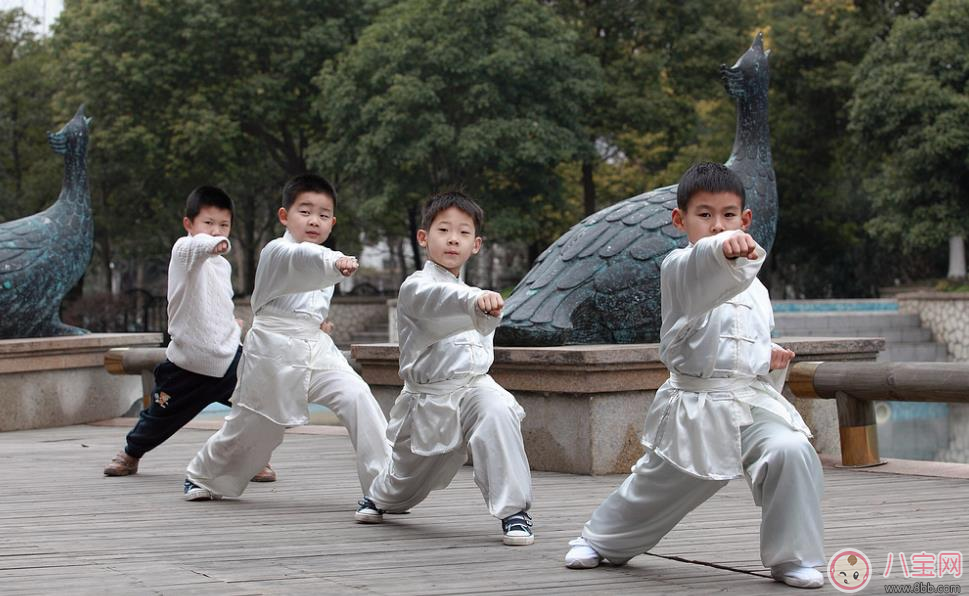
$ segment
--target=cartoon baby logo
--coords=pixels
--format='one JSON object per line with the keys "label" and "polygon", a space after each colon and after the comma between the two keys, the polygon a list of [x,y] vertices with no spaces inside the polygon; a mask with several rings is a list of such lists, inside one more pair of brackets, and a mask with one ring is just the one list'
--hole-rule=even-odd
{"label": "cartoon baby logo", "polygon": [[841,592],[850,593],[855,593],[860,591],[868,584],[871,577],[871,563],[865,554],[858,550],[849,548],[838,551],[830,560],[828,566],[828,573],[831,584]]}

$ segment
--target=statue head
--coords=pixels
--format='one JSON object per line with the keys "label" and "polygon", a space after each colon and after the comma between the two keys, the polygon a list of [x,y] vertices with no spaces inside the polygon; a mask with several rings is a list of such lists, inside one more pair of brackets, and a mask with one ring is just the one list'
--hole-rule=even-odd
{"label": "statue head", "polygon": [[721,65],[720,71],[727,93],[738,100],[752,100],[759,94],[763,94],[765,102],[769,79],[768,61],[771,50],[764,51],[763,33],[759,32],[751,46],[737,61],[732,67]]}
{"label": "statue head", "polygon": [[81,154],[85,153],[88,137],[88,127],[93,119],[84,115],[84,105],[82,104],[78,109],[73,118],[55,133],[48,132],[48,141],[54,151],[60,155],[73,154]]}

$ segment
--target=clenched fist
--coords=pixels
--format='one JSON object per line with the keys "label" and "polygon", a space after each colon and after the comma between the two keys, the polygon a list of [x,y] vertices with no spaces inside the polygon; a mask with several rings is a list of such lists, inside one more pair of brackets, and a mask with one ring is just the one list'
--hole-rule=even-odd
{"label": "clenched fist", "polygon": [[223,240],[216,244],[211,253],[217,255],[225,254],[229,249],[229,244],[227,240]]}
{"label": "clenched fist", "polygon": [[356,257],[349,256],[345,256],[338,259],[335,264],[336,267],[344,277],[348,277],[354,273],[358,269],[359,265]]}
{"label": "clenched fist", "polygon": [[770,365],[770,370],[776,370],[785,368],[796,355],[793,351],[777,346],[772,346]]}
{"label": "clenched fist", "polygon": [[756,251],[757,244],[749,234],[741,232],[731,236],[723,243],[723,251],[726,258],[731,259],[735,259],[739,257],[744,257],[752,260],[757,258]]}
{"label": "clenched fist", "polygon": [[476,302],[477,307],[484,313],[495,317],[500,316],[504,303],[502,296],[499,293],[491,291],[484,291],[478,298]]}

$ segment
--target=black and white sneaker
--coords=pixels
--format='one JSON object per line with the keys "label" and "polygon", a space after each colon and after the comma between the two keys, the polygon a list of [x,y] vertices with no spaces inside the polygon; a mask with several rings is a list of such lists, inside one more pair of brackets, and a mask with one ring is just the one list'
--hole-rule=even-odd
{"label": "black and white sneaker", "polygon": [[198,501],[221,500],[222,497],[204,488],[197,485],[188,479],[185,479],[184,484],[184,499],[187,501]]}
{"label": "black and white sneaker", "polygon": [[517,546],[525,546],[533,544],[534,538],[532,527],[532,521],[530,515],[525,510],[507,517],[502,520],[503,540],[504,545]]}
{"label": "black and white sneaker", "polygon": [[364,496],[358,503],[358,507],[355,514],[356,521],[363,523],[377,524],[383,522],[383,518],[384,510],[378,508],[372,500],[368,497]]}

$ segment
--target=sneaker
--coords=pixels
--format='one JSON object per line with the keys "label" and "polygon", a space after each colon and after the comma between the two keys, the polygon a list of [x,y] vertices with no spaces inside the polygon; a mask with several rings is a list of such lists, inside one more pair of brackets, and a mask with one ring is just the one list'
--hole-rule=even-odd
{"label": "sneaker", "polygon": [[805,588],[819,588],[823,586],[824,582],[823,575],[813,567],[806,567],[798,565],[797,563],[790,562],[771,567],[771,575],[777,581],[782,582],[792,587]]}
{"label": "sneaker", "polygon": [[569,542],[571,548],[565,556],[565,563],[567,568],[576,569],[588,569],[598,567],[602,560],[601,556],[583,537],[579,537]]}
{"label": "sneaker", "polygon": [[185,479],[184,484],[184,499],[188,501],[197,501],[220,500],[222,497],[204,488],[197,485],[188,479]]}
{"label": "sneaker", "polygon": [[356,521],[363,523],[377,524],[383,522],[383,518],[384,510],[378,508],[372,500],[368,497],[364,496],[358,503],[358,507],[355,514]]}
{"label": "sneaker", "polygon": [[526,511],[521,511],[517,513],[507,517],[502,520],[503,539],[502,540],[505,545],[514,546],[525,546],[533,544],[534,540],[531,517]]}
{"label": "sneaker", "polygon": [[251,482],[275,482],[277,478],[275,472],[268,463],[263,469],[251,478]]}
{"label": "sneaker", "polygon": [[103,471],[104,475],[109,476],[124,476],[136,474],[138,469],[139,459],[129,455],[124,451],[120,451],[111,461],[111,463],[106,466]]}

